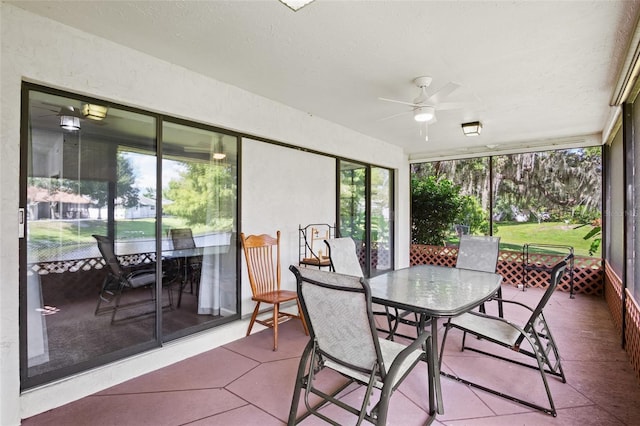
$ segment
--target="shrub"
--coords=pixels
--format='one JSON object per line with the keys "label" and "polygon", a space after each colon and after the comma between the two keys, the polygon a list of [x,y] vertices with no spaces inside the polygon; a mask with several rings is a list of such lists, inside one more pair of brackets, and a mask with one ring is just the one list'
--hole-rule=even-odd
{"label": "shrub", "polygon": [[434,175],[423,178],[412,178],[411,182],[412,196],[412,243],[419,244],[442,245],[449,231],[461,213],[463,201],[460,195],[460,187],[454,184],[448,179],[437,179]]}

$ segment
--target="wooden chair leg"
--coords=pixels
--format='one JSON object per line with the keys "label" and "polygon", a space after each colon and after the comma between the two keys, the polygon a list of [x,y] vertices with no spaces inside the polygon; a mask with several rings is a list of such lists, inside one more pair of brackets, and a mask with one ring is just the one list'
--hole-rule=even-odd
{"label": "wooden chair leg", "polygon": [[251,332],[253,326],[256,320],[259,310],[260,302],[257,302],[250,321],[246,335],[247,336],[249,336]]}
{"label": "wooden chair leg", "polygon": [[273,351],[277,351],[278,330],[279,308],[279,303],[275,303],[277,304],[274,304],[273,313],[273,318],[274,340],[274,346]]}

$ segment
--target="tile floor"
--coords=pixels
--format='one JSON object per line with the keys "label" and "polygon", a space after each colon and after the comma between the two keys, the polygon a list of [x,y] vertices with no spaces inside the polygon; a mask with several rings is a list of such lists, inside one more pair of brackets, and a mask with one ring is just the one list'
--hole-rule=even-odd
{"label": "tile floor", "polygon": [[[307,340],[298,321],[291,321],[281,326],[278,352],[272,352],[272,331],[266,330],[113,387],[53,410],[23,420],[23,426],[57,425],[126,426],[151,425],[248,425],[273,426],[286,424],[298,361]],[[546,307],[545,314],[559,346],[567,380],[565,384],[551,376],[549,380],[558,413],[556,418],[467,386],[447,378],[441,378],[445,412],[437,417],[434,425],[608,425],[640,425],[640,385],[616,334],[603,298],[582,295],[570,300],[567,293],[557,292]],[[459,352],[460,334],[453,331],[446,343],[443,368],[479,381],[483,380],[544,404],[546,400],[540,377],[536,371],[516,366],[467,351]],[[422,424],[427,418],[426,365],[421,365],[404,382],[391,399],[389,424],[405,426]],[[525,292],[505,286],[503,297],[535,304],[542,290],[530,289]],[[341,424],[354,424],[354,417],[334,407],[325,409]],[[353,401],[361,397],[361,389],[351,385],[345,392],[343,399]],[[322,378],[330,387],[341,380],[339,376],[326,375]],[[319,419],[311,417],[303,420],[302,425],[324,424]]]}

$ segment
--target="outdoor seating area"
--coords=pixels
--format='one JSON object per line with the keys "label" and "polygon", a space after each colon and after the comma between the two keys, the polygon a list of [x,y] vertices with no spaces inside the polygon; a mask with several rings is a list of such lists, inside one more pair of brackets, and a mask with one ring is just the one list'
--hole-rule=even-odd
{"label": "outdoor seating area", "polygon": [[[265,426],[286,424],[293,394],[296,371],[302,353],[309,340],[298,321],[289,321],[281,325],[278,351],[272,351],[273,337],[272,330],[255,331],[249,336],[97,393],[66,405],[23,420],[24,426],[90,424],[96,426],[118,424],[207,425],[237,425],[258,424]],[[442,378],[444,413],[438,415],[433,425],[603,425],[635,425],[640,417],[640,388],[625,351],[621,347],[605,301],[602,297],[581,295],[572,300],[563,292],[555,291],[545,307],[545,317],[559,347],[567,383],[554,379],[549,380],[557,411],[555,418],[541,412],[473,388],[448,378]],[[518,366],[505,367],[504,363],[470,351],[459,352],[462,333],[451,333],[444,348],[443,370],[452,371],[471,380],[499,383],[513,393],[544,404],[546,396],[537,371]],[[391,396],[387,424],[407,426],[423,424],[428,419],[427,364],[420,363]],[[503,299],[535,305],[545,291],[534,287],[525,292],[503,284]],[[342,424],[355,424],[357,417],[334,407],[326,407],[323,411]],[[340,398],[352,402],[361,401],[364,389],[351,385],[340,394]],[[338,374],[321,377],[324,385],[337,387],[345,381]],[[512,369],[518,380],[496,382],[499,373],[504,374],[505,368]],[[326,424],[317,419],[309,418],[300,424]],[[444,320],[437,328],[442,339]],[[302,413],[305,405],[301,402],[297,412]],[[278,391],[274,392],[274,376]]]}

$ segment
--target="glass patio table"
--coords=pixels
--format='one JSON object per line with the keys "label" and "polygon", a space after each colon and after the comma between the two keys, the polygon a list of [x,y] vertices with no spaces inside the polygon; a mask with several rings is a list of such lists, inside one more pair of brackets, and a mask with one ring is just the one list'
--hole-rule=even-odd
{"label": "glass patio table", "polygon": [[438,354],[437,319],[454,317],[470,310],[494,296],[501,284],[502,278],[499,274],[432,265],[419,265],[392,271],[367,280],[371,290],[372,302],[416,313],[420,319],[419,329],[423,330],[427,319],[431,318],[432,345],[429,349],[435,366],[431,373],[433,386],[430,390],[430,407],[433,407],[434,395],[437,402],[436,408],[439,415],[444,413],[441,391]]}

